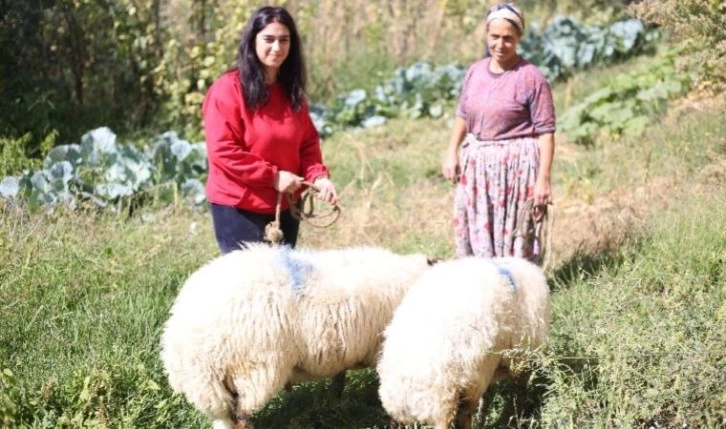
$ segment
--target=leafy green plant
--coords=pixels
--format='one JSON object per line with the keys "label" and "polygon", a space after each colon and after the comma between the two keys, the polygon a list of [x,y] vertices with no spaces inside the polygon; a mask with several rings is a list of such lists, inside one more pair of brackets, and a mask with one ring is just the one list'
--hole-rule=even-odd
{"label": "leafy green plant", "polygon": [[463,67],[453,64],[434,68],[430,63],[418,62],[407,68],[398,68],[392,78],[376,86],[371,94],[363,89],[358,89],[340,97],[329,107],[318,104],[311,109],[313,119],[322,135],[329,135],[337,129],[359,126],[365,128],[381,125],[390,117],[407,117],[411,118],[430,117],[441,117],[447,102],[457,97],[465,71]]}
{"label": "leafy green plant", "polygon": [[[97,2],[86,0],[39,0],[30,2],[6,1],[0,35],[0,90],[0,135],[18,138],[31,131],[32,137],[27,152],[33,157],[43,156],[38,151],[41,139],[51,130],[58,130],[60,143],[76,142],[88,130],[103,124],[123,135],[142,128],[157,132],[172,129],[193,140],[201,139],[200,105],[207,89],[214,79],[234,64],[240,32],[251,13],[266,2],[258,0],[118,0],[110,2]],[[333,104],[341,92],[375,85],[381,70],[387,71],[422,59],[440,64],[463,58],[477,58],[482,46],[470,39],[480,21],[481,0],[462,0],[405,2],[386,0],[322,0],[314,2],[284,2],[298,23],[308,64],[311,100]],[[568,13],[584,8],[589,13],[607,3],[602,0],[568,2],[575,7],[558,9]],[[408,104],[416,111],[426,110],[426,97],[421,102],[412,99]],[[533,7],[538,2],[528,1],[526,6]]]}
{"label": "leafy green plant", "polygon": [[0,181],[0,197],[8,198],[21,197],[33,204],[65,204],[74,207],[83,201],[89,201],[101,207],[108,207],[118,211],[132,198],[144,193],[155,192],[154,197],[167,204],[179,196],[191,198],[197,204],[204,201],[203,181],[206,173],[206,149],[203,143],[192,144],[178,138],[175,133],[169,132],[156,137],[143,151],[130,144],[117,144],[115,135],[110,129],[103,127],[91,131],[84,135],[80,144],[59,145],[52,149],[43,161],[42,168],[27,172],[20,176],[7,176]]}
{"label": "leafy green plant", "polygon": [[8,428],[16,422],[22,394],[20,389],[17,388],[18,383],[13,372],[0,362],[0,426],[4,428]]}
{"label": "leafy green plant", "polygon": [[548,79],[554,81],[570,77],[574,71],[602,64],[615,62],[653,50],[655,41],[659,39],[659,32],[646,28],[641,21],[634,19],[627,19],[615,22],[607,26],[584,26],[568,16],[557,16],[543,30],[539,29],[537,23],[533,23],[532,28],[519,43],[523,56],[540,68]]}
{"label": "leafy green plant", "polygon": [[46,381],[40,392],[32,393],[27,391],[24,385],[16,380],[13,372],[6,367],[0,374],[0,427],[7,428],[13,427],[22,428],[27,427],[54,428],[58,427],[81,428],[106,428],[112,422],[119,427],[172,427],[190,422],[179,420],[179,411],[185,407],[182,396],[170,396],[164,382],[157,380],[160,368],[150,368],[133,356],[133,364],[115,364],[75,370],[62,381],[54,377]]}
{"label": "leafy green plant", "polygon": [[[329,135],[336,129],[353,126],[371,127],[383,124],[388,117],[440,117],[446,103],[457,98],[465,71],[461,65],[451,64],[434,68],[432,64],[425,62],[417,62],[407,68],[399,67],[392,78],[376,86],[374,90],[356,89],[337,98],[330,107],[320,104],[313,105],[312,111],[315,123],[323,135]],[[567,77],[577,70],[622,60],[651,50],[659,35],[657,31],[646,28],[639,20],[629,19],[616,22],[608,26],[583,26],[571,18],[560,16],[551,21],[541,33],[535,24],[520,44],[520,53],[531,62],[538,66],[550,81],[557,81]]]}
{"label": "leafy green plant", "polygon": [[149,127],[157,112],[161,95],[155,86],[153,71],[158,65],[163,46],[159,42],[164,32],[160,17],[158,1],[119,0],[102,4],[85,0],[38,1],[33,3],[13,1],[3,6],[3,24],[0,28],[0,55],[4,60],[0,66],[0,135],[16,137],[31,133],[32,137],[27,146],[28,153],[37,158],[44,156],[39,151],[42,140],[52,130],[56,130],[62,142],[77,140],[87,129],[101,123],[125,132],[136,127]]}
{"label": "leafy green plant", "polygon": [[623,135],[638,135],[644,131],[656,115],[665,111],[668,101],[686,92],[690,83],[688,77],[675,73],[674,61],[677,51],[672,51],[644,68],[624,75],[618,75],[600,89],[587,96],[584,100],[566,110],[558,122],[559,129],[565,133],[576,143],[590,145],[601,135],[617,137]]}

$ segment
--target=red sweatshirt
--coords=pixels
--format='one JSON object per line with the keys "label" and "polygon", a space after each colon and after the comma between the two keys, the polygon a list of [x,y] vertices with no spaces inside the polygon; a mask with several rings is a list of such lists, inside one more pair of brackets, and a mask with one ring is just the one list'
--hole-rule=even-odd
{"label": "red sweatshirt", "polygon": [[[260,213],[274,213],[277,199],[277,191],[274,187],[274,181],[278,170],[285,170],[298,175],[311,182],[321,176],[329,176],[329,171],[322,163],[319,135],[311,120],[307,103],[295,112],[281,84],[268,85],[269,101],[265,106],[255,111],[248,109],[243,98],[237,70],[223,74],[209,89],[202,106],[202,111],[209,168],[206,189],[207,198],[210,202]],[[282,210],[288,207],[284,198]]]}

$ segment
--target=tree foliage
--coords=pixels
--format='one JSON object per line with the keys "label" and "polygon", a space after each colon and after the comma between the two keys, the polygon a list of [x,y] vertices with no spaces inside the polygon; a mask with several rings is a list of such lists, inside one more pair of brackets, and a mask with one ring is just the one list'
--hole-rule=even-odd
{"label": "tree foliage", "polygon": [[3,57],[0,86],[3,101],[0,105],[0,135],[19,136],[31,131],[35,143],[32,152],[38,149],[39,141],[55,129],[62,138],[69,138],[92,124],[104,123],[123,130],[150,125],[158,108],[159,96],[154,85],[153,72],[158,65],[161,35],[157,13],[161,0],[139,2],[132,0],[44,0],[29,2],[22,0],[5,0],[2,17],[0,53]]}
{"label": "tree foliage", "polygon": [[[0,118],[0,136],[18,138],[30,132],[27,154],[38,157],[41,140],[55,129],[61,143],[77,140],[88,129],[103,125],[123,133],[152,128],[157,131],[173,128],[193,138],[199,137],[199,104],[210,82],[233,64],[241,31],[251,13],[266,2],[255,0],[36,0],[0,0]],[[349,82],[340,78],[340,64],[348,64],[368,55],[371,65],[361,67],[359,77],[381,63],[375,58],[396,57],[400,66],[413,59],[418,38],[429,30],[424,25],[430,22],[445,29],[445,6],[434,0],[426,0],[426,5],[390,0],[340,2],[326,0],[318,2],[280,1],[296,16],[309,59],[317,64],[311,76],[318,84],[314,91],[327,90],[328,96]],[[349,66],[348,77],[356,73]],[[352,57],[358,51],[363,57]]]}

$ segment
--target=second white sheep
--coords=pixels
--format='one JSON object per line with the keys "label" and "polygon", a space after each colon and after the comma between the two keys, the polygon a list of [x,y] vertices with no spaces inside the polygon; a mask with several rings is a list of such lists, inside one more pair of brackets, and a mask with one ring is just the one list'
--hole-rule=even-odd
{"label": "second white sheep", "polygon": [[395,421],[408,424],[415,422],[431,424],[436,429],[448,429],[452,423],[457,428],[470,428],[472,415],[477,405],[498,371],[511,369],[517,355],[503,353],[513,349],[533,349],[543,344],[548,330],[550,313],[549,289],[543,271],[531,262],[515,258],[499,258],[489,259],[470,257],[439,263],[421,277],[409,290],[384,333],[385,338],[377,368],[380,379],[379,393],[384,408]]}

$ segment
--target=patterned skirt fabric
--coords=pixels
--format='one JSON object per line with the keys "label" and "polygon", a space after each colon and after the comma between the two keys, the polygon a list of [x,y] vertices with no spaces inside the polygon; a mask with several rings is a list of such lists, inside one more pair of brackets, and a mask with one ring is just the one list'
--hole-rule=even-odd
{"label": "patterned skirt fabric", "polygon": [[538,138],[530,138],[496,141],[481,141],[469,133],[463,142],[460,155],[461,173],[455,194],[454,207],[454,222],[456,253],[458,257],[472,255],[484,257],[517,256],[537,263],[541,262],[540,247],[534,238],[534,222],[531,216],[522,215],[526,200],[533,198],[540,158]]}

